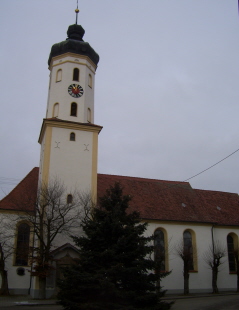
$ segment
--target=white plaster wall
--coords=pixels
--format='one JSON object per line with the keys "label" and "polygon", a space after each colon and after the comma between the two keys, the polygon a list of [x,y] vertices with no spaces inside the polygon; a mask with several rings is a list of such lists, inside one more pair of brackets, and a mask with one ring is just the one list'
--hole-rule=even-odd
{"label": "white plaster wall", "polygon": [[[70,57],[72,56],[64,57],[64,56],[60,59],[54,60],[53,63],[52,71],[50,75],[50,84],[48,100],[46,117],[49,118],[53,117],[53,108],[55,103],[59,103],[59,111],[58,118],[60,119],[78,122],[87,123],[87,109],[90,108],[92,116],[92,124],[94,120],[94,80],[95,70],[87,60],[79,57],[78,57]],[[79,98],[75,98],[69,95],[68,88],[72,84],[78,84],[82,86],[84,90],[84,94]],[[78,107],[77,116],[70,116],[70,110],[72,102],[76,102]],[[79,82],[73,80],[73,69],[77,67],[80,71],[80,75]],[[62,79],[60,82],[56,82],[56,74],[59,69],[62,69]],[[93,83],[92,82],[93,87],[92,88],[88,86],[88,79],[89,73],[91,74]]]}
{"label": "white plaster wall", "polygon": [[[162,280],[162,286],[169,291],[167,293],[182,292],[183,290],[183,260],[176,255],[175,247],[182,239],[183,233],[187,228],[195,232],[196,240],[198,270],[194,273],[190,273],[189,286],[191,292],[207,291],[212,292],[212,273],[208,266],[203,259],[204,254],[212,243],[212,232],[211,230],[212,226],[208,225],[200,225],[173,223],[150,223],[147,230],[146,235],[152,235],[157,228],[163,228],[167,233],[169,244],[169,270],[172,271],[169,276]],[[219,290],[236,290],[236,283],[237,275],[229,273],[229,270],[227,254],[227,245],[226,240],[227,236],[231,231],[239,235],[239,229],[221,228],[216,228],[214,231],[214,241],[220,240],[226,250],[226,255],[223,260],[224,262],[220,268],[220,271],[218,275],[218,286]]]}
{"label": "white plaster wall", "polygon": [[[151,236],[157,228],[163,228],[167,233],[167,238],[169,241],[169,268],[172,272],[169,276],[162,280],[162,284],[163,288],[168,290],[169,293],[183,292],[183,262],[175,253],[175,246],[182,240],[183,232],[187,229],[194,231],[196,238],[198,269],[196,273],[190,273],[190,277],[189,282],[190,292],[211,292],[212,290],[211,285],[212,273],[202,257],[212,243],[212,225],[198,225],[183,223],[160,223],[160,222],[149,223],[147,231],[145,233],[146,236]],[[24,266],[26,271],[24,276],[17,275],[17,269],[21,266],[14,266],[14,253],[7,261],[6,266],[8,273],[9,287],[12,292],[22,293],[26,293],[30,285],[30,273],[27,271],[30,270],[30,266]],[[228,258],[226,253],[218,275],[218,285],[219,291],[232,290],[236,290],[237,274],[229,274]],[[228,234],[233,233],[239,236],[239,228],[227,227],[214,227],[213,229],[214,241],[220,241],[222,246],[227,247],[226,239]],[[55,248],[67,242],[73,243],[70,237],[59,235],[54,243]],[[17,220],[17,216],[12,214],[9,218],[13,224],[11,234],[15,235]],[[76,231],[72,234],[81,233],[79,228],[78,232]]]}
{"label": "white plaster wall", "polygon": [[22,268],[26,269],[25,270],[25,275],[20,276],[20,275],[17,274],[17,269],[21,266],[10,266],[12,267],[8,268],[8,282],[9,288],[12,292],[12,290],[16,292],[18,291],[20,294],[20,291],[24,292],[24,294],[27,294],[27,290],[29,289],[30,285],[30,274],[29,269],[30,271],[30,266],[23,266]]}
{"label": "white plaster wall", "polygon": [[[30,285],[30,273],[27,271],[30,270],[30,266],[19,266],[15,266],[15,253],[13,252],[11,256],[6,260],[6,269],[8,273],[8,283],[9,289],[13,292],[14,290],[17,294],[22,293],[26,294],[28,289]],[[11,213],[9,214],[3,214],[5,215],[0,214],[0,216],[2,216],[8,220],[9,222],[8,230],[7,234],[12,237],[11,243],[14,248],[15,243],[16,231],[16,226],[18,222],[24,219],[24,217],[23,217],[19,219],[19,216]],[[21,276],[17,274],[17,268],[21,267],[25,269],[25,275]],[[0,284],[1,282],[1,277],[0,279]]]}

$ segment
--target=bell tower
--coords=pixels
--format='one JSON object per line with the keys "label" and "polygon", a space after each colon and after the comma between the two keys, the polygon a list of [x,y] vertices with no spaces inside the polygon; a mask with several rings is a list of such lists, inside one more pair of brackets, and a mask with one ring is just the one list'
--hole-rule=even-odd
{"label": "bell tower", "polygon": [[41,146],[40,167],[39,182],[43,181],[47,183],[51,180],[56,178],[64,182],[69,193],[75,189],[85,192],[91,192],[94,197],[96,196],[97,182],[97,164],[98,142],[98,135],[102,127],[94,124],[94,101],[95,75],[99,58],[98,54],[94,50],[89,43],[83,41],[83,37],[85,32],[82,26],[78,25],[76,17],[76,24],[69,26],[67,33],[67,39],[52,46],[48,62],[50,73],[49,89],[47,106],[46,117],[43,121],[39,139]]}

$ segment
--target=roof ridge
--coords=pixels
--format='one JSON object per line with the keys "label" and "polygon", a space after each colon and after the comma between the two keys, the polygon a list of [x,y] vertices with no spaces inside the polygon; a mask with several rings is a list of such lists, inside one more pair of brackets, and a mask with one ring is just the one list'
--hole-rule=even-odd
{"label": "roof ridge", "polygon": [[195,189],[194,187],[195,192],[196,191],[208,192],[213,193],[211,192],[220,193],[233,194],[238,195],[238,193],[223,191],[213,190],[199,189]]}
{"label": "roof ridge", "polygon": [[126,179],[126,178],[129,179],[136,179],[140,181],[144,181],[149,180],[147,181],[162,182],[171,183],[176,184],[174,183],[179,184],[189,184],[191,186],[189,182],[181,181],[176,181],[164,180],[151,178],[137,177],[127,176],[123,175],[109,174],[97,173],[97,175],[108,176],[118,177]]}

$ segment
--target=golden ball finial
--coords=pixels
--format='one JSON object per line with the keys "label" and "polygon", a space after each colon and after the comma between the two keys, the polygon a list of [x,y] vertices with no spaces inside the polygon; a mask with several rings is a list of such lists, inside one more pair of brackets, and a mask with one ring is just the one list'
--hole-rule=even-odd
{"label": "golden ball finial", "polygon": [[75,9],[75,12],[78,13],[79,13],[79,9]]}

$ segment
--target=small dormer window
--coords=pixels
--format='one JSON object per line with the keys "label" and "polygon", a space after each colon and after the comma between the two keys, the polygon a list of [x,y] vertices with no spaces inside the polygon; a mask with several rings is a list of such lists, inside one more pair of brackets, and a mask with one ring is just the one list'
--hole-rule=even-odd
{"label": "small dormer window", "polygon": [[72,132],[70,134],[70,141],[75,141],[75,134],[76,133]]}
{"label": "small dormer window", "polygon": [[93,75],[89,74],[88,79],[88,86],[92,88],[92,76]]}
{"label": "small dormer window", "polygon": [[73,116],[77,116],[77,103],[73,102],[72,104],[71,102],[71,111],[70,115]]}
{"label": "small dormer window", "polygon": [[73,196],[70,194],[68,194],[67,197],[67,203],[70,204],[71,204],[73,200]]}
{"label": "small dormer window", "polygon": [[79,81],[79,69],[78,68],[74,68],[73,73],[73,81]]}
{"label": "small dormer window", "polygon": [[53,109],[53,117],[58,117],[59,113],[59,103],[55,103]]}
{"label": "small dormer window", "polygon": [[91,110],[89,107],[87,110],[87,122],[90,123],[91,123]]}
{"label": "small dormer window", "polygon": [[56,78],[56,82],[60,82],[62,79],[62,69],[60,69],[57,71]]}

